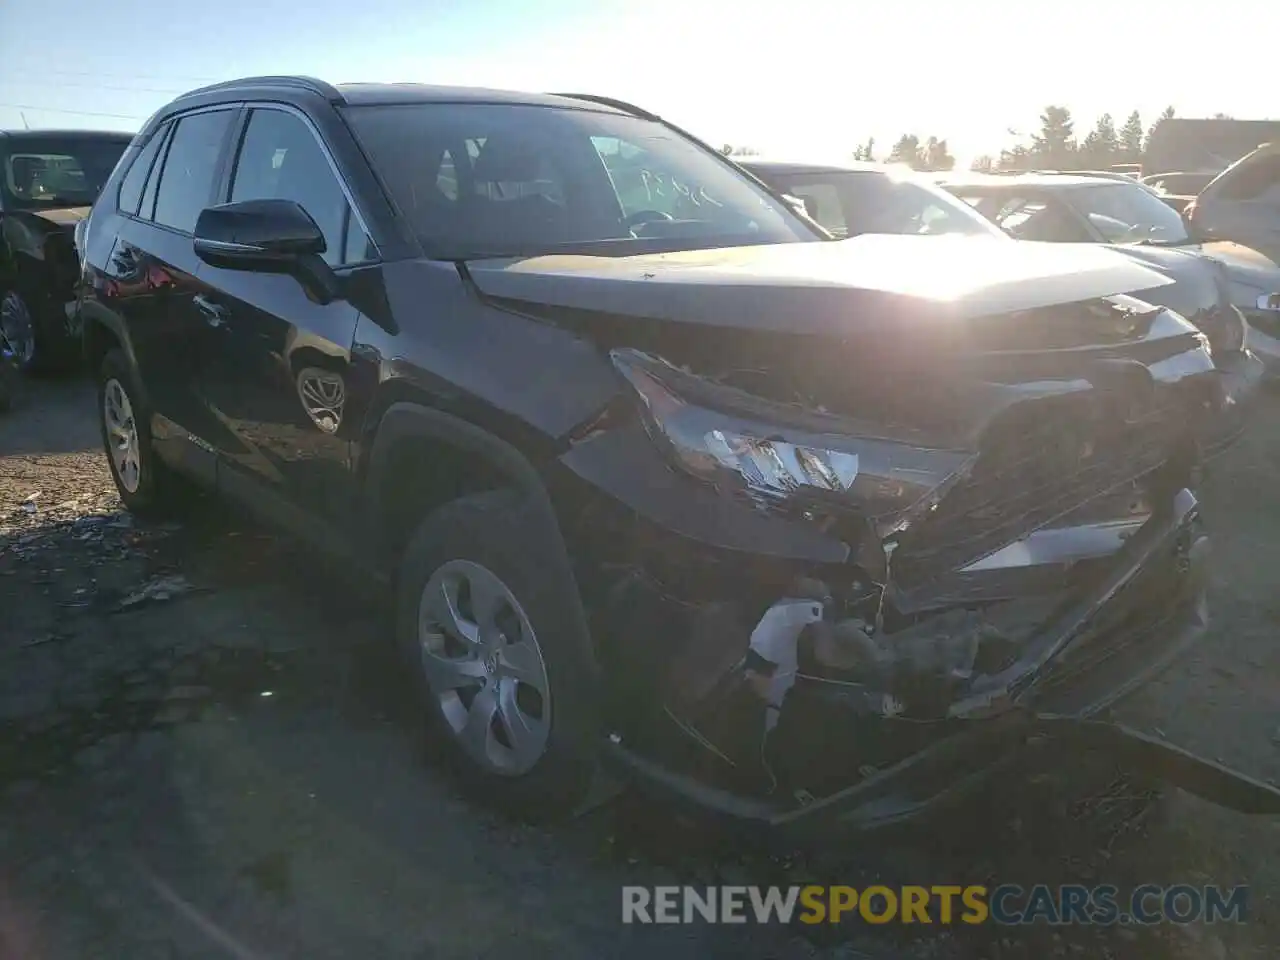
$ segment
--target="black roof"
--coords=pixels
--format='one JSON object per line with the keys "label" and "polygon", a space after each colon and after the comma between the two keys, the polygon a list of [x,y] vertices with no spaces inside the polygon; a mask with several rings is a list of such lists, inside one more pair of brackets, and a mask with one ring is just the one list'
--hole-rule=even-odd
{"label": "black roof", "polygon": [[446,86],[415,83],[345,83],[336,85],[310,77],[298,76],[266,76],[237,79],[199,88],[182,95],[173,103],[185,106],[189,101],[198,100],[206,102],[272,93],[288,93],[318,96],[337,105],[377,105],[419,103],[492,103],[563,107],[608,112],[625,112],[599,100],[589,100],[550,94],[522,92],[472,87]]}
{"label": "black roof", "polygon": [[28,140],[67,139],[115,141],[129,143],[135,134],[129,132],[76,129],[37,129],[35,130],[20,130],[0,131],[0,137],[17,141]]}

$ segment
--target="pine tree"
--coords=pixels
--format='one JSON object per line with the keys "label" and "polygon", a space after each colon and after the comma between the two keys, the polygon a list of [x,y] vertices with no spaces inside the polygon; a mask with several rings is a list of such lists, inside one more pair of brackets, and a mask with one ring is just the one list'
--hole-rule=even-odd
{"label": "pine tree", "polygon": [[1134,110],[1129,116],[1119,132],[1119,154],[1121,162],[1136,163],[1140,161],[1142,153],[1144,138],[1144,130],[1139,111]]}
{"label": "pine tree", "polygon": [[955,158],[949,154],[946,141],[930,136],[920,154],[918,169],[930,171],[947,171],[953,169],[955,165]]}
{"label": "pine tree", "polygon": [[914,167],[920,162],[920,146],[918,137],[913,134],[904,134],[894,146],[888,158],[889,163],[905,163]]}
{"label": "pine tree", "polygon": [[1094,129],[1086,136],[1079,151],[1081,161],[1086,167],[1106,168],[1115,162],[1119,149],[1119,140],[1111,114],[1103,114],[1098,120]]}
{"label": "pine tree", "polygon": [[1147,135],[1148,142],[1157,129],[1164,121],[1175,118],[1175,108],[1169,105],[1160,115],[1152,125]]}
{"label": "pine tree", "polygon": [[1073,123],[1069,109],[1064,107],[1049,105],[1041,116],[1041,132],[1033,137],[1032,152],[1040,165],[1052,169],[1069,167],[1077,148],[1074,133]]}

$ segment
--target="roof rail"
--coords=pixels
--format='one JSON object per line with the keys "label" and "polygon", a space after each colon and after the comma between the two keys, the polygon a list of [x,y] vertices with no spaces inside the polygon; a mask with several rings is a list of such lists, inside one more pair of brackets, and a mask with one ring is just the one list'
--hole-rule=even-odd
{"label": "roof rail", "polygon": [[660,119],[657,115],[627,102],[618,99],[600,95],[576,93],[561,93],[557,92],[549,95],[595,103],[612,108],[642,118],[655,120]]}
{"label": "roof rail", "polygon": [[186,92],[182,97],[196,96],[207,93],[251,87],[274,87],[289,88],[309,91],[334,102],[342,102],[342,93],[331,84],[315,78],[304,76],[257,76],[219,82]]}

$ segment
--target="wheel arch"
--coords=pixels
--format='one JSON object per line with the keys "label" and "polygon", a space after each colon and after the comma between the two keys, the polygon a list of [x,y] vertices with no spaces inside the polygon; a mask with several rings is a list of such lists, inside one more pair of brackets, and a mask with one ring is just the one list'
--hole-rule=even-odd
{"label": "wheel arch", "polygon": [[90,375],[95,375],[106,353],[113,348],[121,349],[131,366],[137,369],[136,356],[122,320],[113,313],[100,307],[91,300],[82,300],[78,310],[79,331],[82,355]]}
{"label": "wheel arch", "polygon": [[389,405],[375,426],[363,468],[363,488],[369,545],[378,564],[394,572],[405,545],[424,518],[434,510],[458,498],[502,487],[514,488],[524,495],[530,521],[538,526],[537,540],[546,546],[549,560],[572,595],[564,598],[572,607],[572,620],[589,661],[596,670],[596,661],[580,594],[567,549],[548,490],[535,466],[513,444],[463,419],[412,400],[397,400]]}

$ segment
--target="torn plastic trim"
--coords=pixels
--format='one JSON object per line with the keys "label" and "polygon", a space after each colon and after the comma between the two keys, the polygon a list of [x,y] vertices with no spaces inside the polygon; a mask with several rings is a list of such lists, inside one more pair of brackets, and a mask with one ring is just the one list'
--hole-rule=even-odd
{"label": "torn plastic trim", "polygon": [[1152,778],[1177,786],[1207,801],[1249,815],[1280,816],[1280,789],[1162,739],[1115,722],[1072,718],[1038,717],[1037,729],[1051,739],[1085,748],[1101,749],[1113,756],[1128,761],[1131,766]]}
{"label": "torn plastic trim", "polygon": [[860,782],[809,803],[785,806],[719,789],[673,771],[629,749],[618,736],[609,737],[604,746],[604,760],[610,767],[629,776],[642,789],[755,830],[775,831],[791,839],[808,838],[828,841],[839,835],[871,831],[914,822],[952,804],[982,787],[994,775],[1013,767],[1033,750],[1053,749],[1056,758],[1102,750],[1148,776],[1183,789],[1219,806],[1249,815],[1280,816],[1280,789],[1165,741],[1117,723],[1070,717],[1038,716],[1020,708],[939,741]]}
{"label": "torn plastic trim", "polygon": [[1127,540],[1148,520],[1149,515],[1136,518],[1059,528],[1041,529],[961,568],[959,573],[972,573],[1062,563],[1108,556],[1119,551]]}
{"label": "torn plastic trim", "polygon": [[[1030,642],[1024,655],[1000,673],[979,679],[972,693],[951,705],[947,716],[958,718],[974,717],[1004,710],[1027,699],[1046,665],[1083,632],[1095,615],[1164,550],[1174,547],[1183,532],[1189,530],[1200,514],[1198,502],[1190,490],[1183,488],[1174,495],[1171,510],[1166,515],[1157,514],[1129,539],[1119,554],[1115,568],[1105,580],[1065,610]],[[1202,535],[1191,548],[1193,565],[1202,567],[1209,542]]]}
{"label": "torn plastic trim", "polygon": [[[803,631],[813,626],[816,657],[835,674],[808,678],[857,689],[868,709],[889,719],[905,713],[918,718],[974,719],[1002,713],[1031,698],[1038,682],[1073,640],[1085,632],[1128,583],[1161,558],[1159,554],[1185,546],[1186,573],[1193,593],[1201,590],[1207,573],[1208,537],[1196,533],[1199,507],[1193,494],[1184,488],[1174,495],[1172,505],[1141,523],[1088,525],[1068,531],[1105,542],[1115,559],[1111,572],[1087,592],[1062,606],[1054,598],[1029,599],[1039,612],[1014,610],[1010,601],[1000,615],[987,615],[958,608],[892,633],[883,633],[879,625],[854,616],[831,621],[822,602],[790,597],[774,602],[756,624],[748,646],[753,659],[745,668],[767,677],[765,737],[772,731],[798,673],[798,647]],[[987,641],[1014,643],[1015,659],[995,673],[975,672],[980,650]],[[1061,544],[1050,539],[1048,548],[1079,548],[1067,536]],[[1060,552],[1048,555],[1060,563],[1072,556]],[[1134,686],[1121,677],[1114,686],[1122,690]],[[1019,631],[1020,618],[1026,623],[1025,634]]]}

